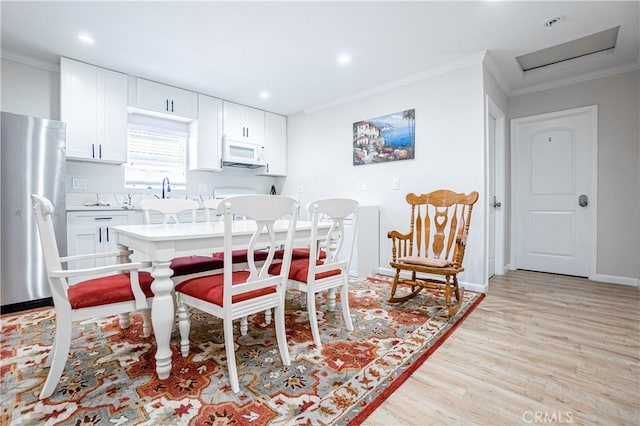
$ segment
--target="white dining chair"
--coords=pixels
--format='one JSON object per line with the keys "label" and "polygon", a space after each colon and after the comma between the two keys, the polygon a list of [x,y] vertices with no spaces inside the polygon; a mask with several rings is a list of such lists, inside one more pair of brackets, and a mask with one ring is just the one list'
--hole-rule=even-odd
{"label": "white dining chair", "polygon": [[[261,312],[267,309],[274,309],[276,336],[283,365],[290,365],[290,359],[286,337],[284,317],[286,282],[291,260],[291,252],[297,217],[295,200],[287,197],[264,195],[246,195],[225,199],[220,208],[224,217],[224,273],[190,279],[178,284],[175,289],[178,301],[179,328],[181,337],[181,352],[184,357],[188,356],[190,344],[189,340],[190,318],[188,307],[192,307],[222,319],[229,376],[233,392],[239,392],[239,383],[236,363],[233,330],[233,320]],[[233,248],[240,245],[246,246],[248,250],[248,270],[234,270],[231,260]],[[247,228],[249,232],[233,234],[233,215],[242,215],[255,224],[253,230]],[[280,267],[280,272],[276,274],[269,274],[269,267],[276,261],[274,253],[283,244],[285,252]],[[287,219],[287,232],[284,238],[278,237],[274,230],[276,220]],[[266,250],[267,256],[264,262],[257,261],[253,255],[257,249]]]}
{"label": "white dining chair", "polygon": [[[73,322],[83,320],[119,314],[121,328],[129,327],[129,312],[141,311],[143,315],[143,335],[148,338],[151,333],[150,306],[153,295],[151,288],[152,278],[148,272],[142,272],[138,269],[151,266],[148,262],[128,263],[130,251],[124,251],[60,257],[52,222],[53,206],[49,199],[33,193],[31,197],[42,248],[46,272],[54,304],[56,323],[55,335],[51,351],[44,366],[50,367],[48,375],[38,399],[45,399],[52,395],[62,375],[70,349]],[[102,258],[116,258],[117,263],[105,266],[72,270],[63,268],[62,264],[72,261]],[[67,278],[93,276],[93,278],[70,285]],[[100,274],[110,274],[96,278]]]}
{"label": "white dining chair", "polygon": [[[186,222],[195,222],[197,218],[197,210],[200,204],[194,200],[173,198],[169,199],[164,199],[146,199],[141,202],[141,207],[144,214],[144,223],[148,224],[152,223],[153,215],[153,211],[161,214],[163,224]],[[172,279],[176,284],[188,277],[211,273],[210,271],[221,270],[223,266],[223,261],[219,259],[215,259],[212,255],[190,255],[173,258],[170,266],[173,271]]]}
{"label": "white dining chair", "polygon": [[[248,249],[237,249],[232,251],[231,263],[234,270],[242,270],[248,268]],[[218,217],[221,213],[218,209],[223,199],[212,199],[204,201],[203,205],[207,221],[212,221]],[[262,262],[266,259],[267,253],[262,250],[256,250],[254,253],[254,258],[256,262]],[[248,330],[248,322],[246,317],[242,317],[240,324],[240,331],[243,336],[247,334]],[[224,252],[213,253],[213,258],[224,264]],[[272,318],[272,314],[270,309],[265,310],[265,323],[270,325]],[[283,251],[282,249],[276,252],[276,259],[281,259]],[[233,218],[235,221],[236,217]]]}
{"label": "white dining chair", "polygon": [[152,222],[152,212],[155,211],[162,215],[162,223],[172,223],[186,222],[183,220],[178,219],[180,215],[186,213],[190,218],[188,222],[196,222],[196,212],[199,207],[198,201],[188,199],[168,198],[153,198],[148,199],[142,200],[141,205],[144,215],[144,223],[148,224]]}
{"label": "white dining chair", "polygon": [[[344,321],[348,331],[353,331],[353,325],[349,307],[348,276],[357,230],[359,204],[355,199],[319,199],[310,203],[308,209],[312,225],[311,237],[309,241],[309,257],[292,260],[288,277],[288,287],[306,293],[306,302],[314,344],[318,348],[322,347],[317,319],[316,295],[324,291],[328,291],[328,305],[332,309],[335,304],[335,291],[340,288],[340,299]],[[325,239],[319,239],[319,224],[329,222],[331,227]],[[345,222],[348,217],[352,220],[353,232],[345,233]],[[271,266],[271,273],[279,273],[279,264]]]}

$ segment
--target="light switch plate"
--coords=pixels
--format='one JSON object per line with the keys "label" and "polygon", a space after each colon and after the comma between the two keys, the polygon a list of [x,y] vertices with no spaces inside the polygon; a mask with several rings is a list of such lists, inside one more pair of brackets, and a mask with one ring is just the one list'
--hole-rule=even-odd
{"label": "light switch plate", "polygon": [[84,178],[73,177],[72,180],[72,189],[77,190],[86,190],[87,188],[87,180],[88,179]]}
{"label": "light switch plate", "polygon": [[364,180],[359,180],[357,184],[358,186],[358,190],[361,191],[366,191],[367,189],[366,185],[366,181]]}
{"label": "light switch plate", "polygon": [[394,178],[393,180],[392,187],[393,190],[399,190],[400,188],[400,182],[398,178]]}
{"label": "light switch plate", "polygon": [[202,184],[202,183],[198,185],[198,192],[201,193],[206,193],[208,192],[208,188],[207,184]]}

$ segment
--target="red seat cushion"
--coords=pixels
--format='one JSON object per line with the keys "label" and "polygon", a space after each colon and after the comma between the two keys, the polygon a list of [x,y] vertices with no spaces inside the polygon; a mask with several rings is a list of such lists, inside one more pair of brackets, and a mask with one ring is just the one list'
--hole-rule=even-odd
{"label": "red seat cushion", "polygon": [[[289,275],[289,279],[301,282],[307,283],[307,279],[309,270],[309,260],[307,259],[292,260]],[[314,279],[318,280],[332,276],[339,275],[341,273],[340,269],[335,269],[316,274]],[[272,265],[269,269],[269,273],[273,275],[277,275],[280,273],[282,264],[278,263]],[[316,260],[316,265],[320,265],[324,262],[320,260]]]}
{"label": "red seat cushion", "polygon": [[[232,250],[232,264],[244,263],[248,262],[248,250],[245,249],[241,250]],[[254,250],[254,261],[264,261],[268,256],[268,252],[261,250]],[[213,258],[219,260],[224,261],[224,252],[218,252],[213,254]]]}
{"label": "red seat cushion", "polygon": [[204,272],[223,268],[224,264],[222,260],[217,259],[207,256],[197,256],[189,256],[174,258],[172,261],[170,266],[174,273],[173,276],[179,276],[202,272]]}
{"label": "red seat cushion", "polygon": [[[292,251],[292,259],[296,260],[299,259],[308,259],[310,255],[310,248],[294,248]],[[282,259],[284,255],[284,249],[276,251],[274,255],[274,259]],[[326,258],[326,252],[321,250],[319,258],[322,259]]]}
{"label": "red seat cushion", "polygon": [[[72,308],[75,309],[84,308],[134,300],[134,296],[131,288],[129,274],[118,274],[109,276],[92,279],[70,286],[68,290],[68,298]],[[153,297],[153,293],[151,289],[153,278],[148,272],[139,272],[139,281],[141,289],[147,297]]]}
{"label": "red seat cushion", "polygon": [[[223,302],[224,286],[224,274],[217,274],[208,276],[189,279],[177,285],[175,291],[221,306]],[[232,298],[232,302],[236,303],[264,295],[276,292],[276,285],[264,288],[237,295]],[[249,275],[249,271],[237,271],[232,273],[232,285],[246,282]]]}

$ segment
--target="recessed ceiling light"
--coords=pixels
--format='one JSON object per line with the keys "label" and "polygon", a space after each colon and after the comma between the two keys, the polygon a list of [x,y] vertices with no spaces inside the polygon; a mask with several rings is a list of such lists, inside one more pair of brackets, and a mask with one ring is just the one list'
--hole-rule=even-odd
{"label": "recessed ceiling light", "polygon": [[95,42],[95,41],[92,36],[89,35],[85,33],[81,33],[78,35],[78,39],[84,43],[87,44],[94,44]]}
{"label": "recessed ceiling light", "polygon": [[259,96],[264,99],[265,99],[269,98],[270,94],[266,91],[261,91],[263,92],[260,92]]}
{"label": "recessed ceiling light", "polygon": [[350,61],[351,59],[349,55],[345,53],[341,53],[340,55],[339,53],[337,60],[340,65],[346,65],[351,62]]}

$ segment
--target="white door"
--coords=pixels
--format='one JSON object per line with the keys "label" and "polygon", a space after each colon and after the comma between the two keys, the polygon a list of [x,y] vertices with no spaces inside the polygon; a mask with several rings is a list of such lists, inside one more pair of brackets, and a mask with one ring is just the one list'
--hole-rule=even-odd
{"label": "white door", "polygon": [[515,259],[516,268],[586,277],[590,275],[594,261],[596,193],[597,106],[592,106],[512,120],[513,174],[514,235]]}
{"label": "white door", "polygon": [[488,196],[486,200],[487,213],[486,218],[486,226],[488,231],[486,247],[487,253],[487,280],[495,274],[504,275],[505,258],[504,254],[505,238],[505,213],[506,209],[505,190],[505,128],[506,124],[504,112],[494,103],[490,97],[486,95],[486,121],[485,125],[486,131],[487,157],[487,183],[486,192]]}
{"label": "white door", "polygon": [[490,279],[495,273],[495,258],[496,244],[495,240],[496,224],[496,210],[497,206],[496,185],[496,169],[495,154],[496,148],[495,144],[496,128],[496,120],[494,116],[490,114],[488,118],[488,127],[489,159],[489,208],[489,224],[488,247],[488,271],[487,275]]}

